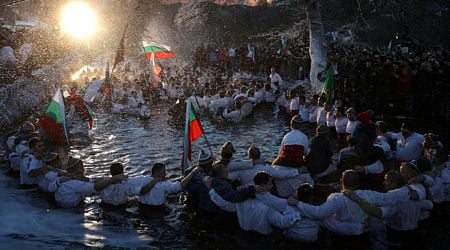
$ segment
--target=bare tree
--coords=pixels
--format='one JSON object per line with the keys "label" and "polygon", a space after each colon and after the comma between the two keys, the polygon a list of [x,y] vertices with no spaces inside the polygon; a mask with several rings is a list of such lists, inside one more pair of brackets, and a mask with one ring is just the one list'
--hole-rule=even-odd
{"label": "bare tree", "polygon": [[306,13],[308,24],[310,42],[309,51],[310,56],[311,60],[310,79],[311,87],[313,93],[318,93],[322,90],[323,82],[318,79],[318,74],[324,70],[325,70],[327,61],[327,52],[325,46],[325,38],[321,14],[320,13],[319,3],[318,0],[306,0],[305,4],[306,6]]}

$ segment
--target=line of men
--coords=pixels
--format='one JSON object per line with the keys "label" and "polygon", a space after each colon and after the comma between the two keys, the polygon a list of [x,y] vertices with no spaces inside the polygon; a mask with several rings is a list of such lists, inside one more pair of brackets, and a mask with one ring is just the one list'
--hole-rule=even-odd
{"label": "line of men", "polygon": [[[226,223],[237,217],[240,227],[247,230],[254,230],[263,234],[270,234],[272,225],[284,229],[288,238],[304,241],[316,241],[321,226],[343,237],[341,242],[346,242],[350,238],[365,245],[368,240],[368,232],[371,223],[370,216],[387,219],[388,237],[393,243],[396,239],[405,245],[411,241],[410,236],[416,234],[419,221],[427,218],[433,207],[447,207],[450,199],[449,191],[450,175],[448,156],[443,153],[442,144],[427,134],[424,145],[426,149],[425,156],[415,161],[405,161],[401,163],[399,170],[383,171],[385,192],[358,189],[366,183],[365,174],[371,174],[374,163],[365,162],[369,165],[357,165],[337,171],[340,178],[340,192],[332,193],[322,205],[312,204],[312,191],[316,180],[320,182],[321,174],[312,174],[310,170],[311,161],[308,157],[314,149],[314,143],[308,143],[308,138],[300,131],[302,122],[298,116],[294,116],[291,121],[291,131],[282,139],[278,157],[268,166],[261,158],[259,148],[251,147],[248,152],[249,160],[239,161],[233,158],[235,150],[231,142],[225,143],[221,148],[221,159],[215,163],[211,156],[202,152],[197,166],[178,182],[165,181],[166,170],[164,164],[154,164],[152,171],[152,176],[127,178],[121,164],[111,164],[111,178],[91,180],[85,176],[82,160],[71,158],[63,168],[57,154],[45,154],[44,145],[36,135],[32,124],[24,124],[17,134],[10,136],[7,142],[10,152],[9,157],[12,168],[19,166],[21,184],[31,186],[39,185],[44,192],[53,192],[57,204],[62,207],[75,207],[88,195],[99,191],[103,202],[116,206],[126,204],[129,196],[139,196],[139,201],[143,204],[154,206],[164,205],[167,196],[185,190],[190,194],[195,202],[197,213],[213,219],[214,223]],[[371,126],[362,123],[357,126],[353,138],[369,133]],[[409,131],[405,123],[401,133],[405,141],[415,132]],[[346,152],[357,149],[357,145],[342,150],[340,158],[355,156]],[[327,133],[326,125],[317,127],[317,138]],[[25,138],[28,138],[28,150],[23,150]],[[239,188],[234,188],[233,183],[236,179],[240,181]],[[371,140],[363,136],[361,137],[373,144]]]}

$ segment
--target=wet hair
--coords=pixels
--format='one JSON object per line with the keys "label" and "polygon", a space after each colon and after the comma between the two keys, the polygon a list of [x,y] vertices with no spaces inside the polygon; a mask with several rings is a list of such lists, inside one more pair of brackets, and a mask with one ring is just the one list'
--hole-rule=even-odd
{"label": "wet hair", "polygon": [[353,188],[355,189],[359,187],[359,177],[357,172],[353,170],[347,170],[342,173],[342,185],[348,188]]}
{"label": "wet hair", "polygon": [[36,145],[37,144],[43,141],[38,137],[34,137],[30,139],[29,138],[28,145],[30,148],[34,148]]}
{"label": "wet hair", "polygon": [[272,176],[266,172],[261,171],[263,172],[258,172],[254,177],[253,181],[255,185],[257,185],[268,184],[272,178]]}
{"label": "wet hair", "polygon": [[409,131],[414,132],[416,128],[414,123],[411,121],[408,120],[403,122],[401,127],[404,129],[408,129]]}
{"label": "wet hair", "polygon": [[403,186],[405,183],[404,179],[400,172],[399,172],[395,170],[391,170],[386,173],[385,176],[394,182],[399,187]]}
{"label": "wet hair", "polygon": [[110,170],[110,174],[113,175],[123,174],[123,165],[120,163],[113,163],[112,165],[111,163]]}
{"label": "wet hair", "polygon": [[153,166],[151,172],[152,170],[152,175],[156,173],[156,172],[161,170],[165,168],[165,165],[162,163],[155,163]]}
{"label": "wet hair", "polygon": [[253,159],[260,159],[261,153],[258,147],[252,146],[248,149],[248,153],[252,160]]}
{"label": "wet hair", "polygon": [[432,169],[431,162],[425,157],[421,156],[416,162],[416,164],[418,168],[421,172],[431,171]]}
{"label": "wet hair", "polygon": [[308,203],[308,202],[312,201],[313,197],[313,190],[312,186],[308,183],[302,183],[297,189],[297,199],[302,202]]}
{"label": "wet hair", "polygon": [[225,165],[221,164],[217,164],[217,166],[216,164],[212,170],[211,175],[211,176],[216,178],[221,176],[221,175],[225,170],[227,167]]}

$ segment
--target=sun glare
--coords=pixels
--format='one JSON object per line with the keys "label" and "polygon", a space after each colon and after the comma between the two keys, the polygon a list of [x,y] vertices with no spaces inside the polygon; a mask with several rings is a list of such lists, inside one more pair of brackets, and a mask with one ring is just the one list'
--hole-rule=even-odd
{"label": "sun glare", "polygon": [[63,31],[73,37],[79,39],[86,39],[96,31],[96,17],[94,13],[88,5],[84,3],[78,2],[72,2],[65,6],[62,16],[60,25],[61,25]]}

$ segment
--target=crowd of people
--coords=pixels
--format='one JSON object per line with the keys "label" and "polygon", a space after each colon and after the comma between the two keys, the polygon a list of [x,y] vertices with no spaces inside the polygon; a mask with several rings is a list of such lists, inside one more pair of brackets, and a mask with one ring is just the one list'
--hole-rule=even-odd
{"label": "crowd of people", "polygon": [[[329,66],[334,68],[335,96],[333,100],[309,93],[307,76],[308,61],[298,60],[306,55],[308,50],[284,45],[265,47],[217,48],[209,46],[197,49],[193,68],[164,67],[159,77],[148,72],[137,74],[126,69],[120,70],[110,78],[111,85],[101,88],[102,95],[112,95],[113,112],[121,113],[135,108],[141,117],[149,110],[150,102],[157,100],[180,100],[168,111],[177,121],[184,121],[185,104],[192,105],[198,114],[210,114],[216,122],[239,122],[253,112],[257,105],[276,106],[278,111],[290,118],[290,132],[283,137],[277,157],[269,163],[262,159],[258,147],[250,146],[247,160],[232,158],[235,151],[232,142],[226,142],[220,149],[220,160],[202,152],[195,167],[186,171],[179,181],[166,180],[166,165],[154,163],[151,176],[127,177],[122,164],[113,162],[110,167],[111,177],[93,180],[85,176],[82,160],[68,157],[64,151],[55,151],[53,145],[46,145],[45,135],[31,123],[24,124],[7,138],[6,147],[11,170],[19,177],[21,186],[25,188],[38,188],[53,198],[60,207],[66,208],[78,206],[86,195],[98,193],[104,203],[114,206],[125,206],[130,197],[137,197],[143,207],[164,206],[167,196],[183,191],[188,194],[190,203],[198,216],[209,218],[213,225],[229,225],[235,223],[245,230],[253,230],[265,235],[271,234],[273,226],[282,229],[287,238],[300,241],[313,242],[320,236],[321,228],[336,234],[339,244],[359,247],[369,245],[369,234],[380,232],[380,223],[391,245],[411,248],[420,237],[418,228],[432,225],[446,216],[450,199],[450,165],[447,152],[438,135],[418,133],[416,124],[425,118],[447,117],[448,91],[444,91],[449,72],[448,53],[438,48],[427,50],[405,40],[384,50],[346,46],[331,42],[328,47]],[[377,118],[376,114],[412,116],[414,112],[418,120],[405,120],[397,133],[388,130],[385,122]],[[337,137],[339,152],[338,161],[334,162],[330,137]],[[322,202],[316,192],[325,185],[333,190]],[[310,139],[301,131],[304,126],[314,127],[317,134]],[[82,75],[83,81],[92,76],[87,73]]]}
{"label": "crowd of people", "polygon": [[[450,198],[450,162],[443,145],[435,134],[422,135],[416,132],[412,122],[404,122],[399,133],[387,131],[382,121],[376,121],[369,111],[357,114],[353,107],[346,110],[346,124],[340,133],[331,133],[330,128],[319,120],[324,104],[318,97],[317,104],[319,110],[315,120],[311,120],[312,111],[307,120],[302,119],[301,111],[294,111],[290,123],[291,131],[284,136],[279,148],[278,156],[270,163],[261,158],[259,147],[251,146],[248,150],[248,160],[239,160],[234,158],[235,149],[232,142],[227,142],[220,148],[220,159],[213,159],[211,155],[201,152],[196,166],[189,169],[179,181],[166,180],[166,165],[156,162],[151,169],[151,176],[127,177],[122,164],[113,162],[110,167],[111,177],[94,180],[85,176],[82,160],[69,157],[45,144],[42,133],[31,123],[27,122],[16,132],[10,135],[6,142],[11,170],[19,177],[21,188],[37,188],[53,199],[59,207],[66,208],[78,206],[87,195],[98,194],[104,203],[113,206],[125,206],[131,197],[137,197],[143,209],[164,206],[167,196],[184,191],[188,194],[188,200],[196,215],[207,219],[215,226],[231,226],[234,222],[245,230],[253,230],[265,235],[271,234],[273,226],[282,229],[286,238],[312,243],[317,240],[322,228],[336,234],[337,245],[354,247],[369,246],[369,233],[379,233],[380,228],[373,226],[386,223],[387,240],[395,246],[410,247],[421,237],[418,228],[430,226],[446,217]],[[339,135],[346,137],[337,162],[333,163],[330,137]],[[319,202],[317,189],[330,183],[339,186],[327,196],[325,201]],[[316,126],[316,135],[310,139],[301,131],[307,122]]]}

